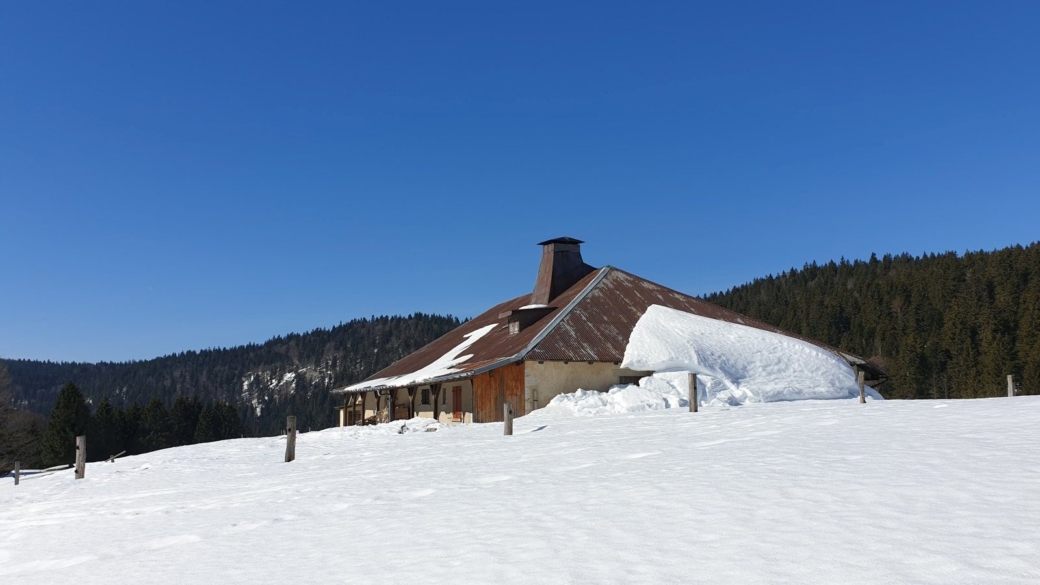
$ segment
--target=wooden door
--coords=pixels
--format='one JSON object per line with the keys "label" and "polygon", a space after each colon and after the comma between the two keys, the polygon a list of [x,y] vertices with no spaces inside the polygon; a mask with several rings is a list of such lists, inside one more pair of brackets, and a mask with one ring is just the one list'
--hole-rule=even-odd
{"label": "wooden door", "polygon": [[457,420],[462,420],[462,386],[453,386],[452,391],[453,413],[453,418]]}

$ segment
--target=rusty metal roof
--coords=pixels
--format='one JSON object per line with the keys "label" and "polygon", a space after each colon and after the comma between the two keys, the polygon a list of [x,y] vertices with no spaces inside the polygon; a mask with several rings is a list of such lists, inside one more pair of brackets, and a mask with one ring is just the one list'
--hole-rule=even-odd
{"label": "rusty metal roof", "polygon": [[621,362],[629,339],[638,320],[650,306],[656,304],[702,316],[778,333],[806,341],[838,354],[853,364],[866,364],[865,360],[813,340],[799,336],[713,304],[673,290],[619,269],[608,266],[590,273],[552,301],[552,310],[540,319],[516,334],[510,335],[504,314],[528,304],[531,294],[525,294],[500,304],[370,377],[366,381],[410,374],[428,365],[462,343],[465,335],[491,324],[499,325],[466,350],[472,357],[456,367],[452,374],[420,382],[425,383],[470,376],[506,363],[519,360]]}
{"label": "rusty metal roof", "polygon": [[498,325],[475,343],[464,352],[473,356],[455,368],[453,374],[426,381],[430,382],[468,376],[515,359],[520,359],[534,340],[554,322],[555,318],[571,305],[574,300],[581,294],[604,268],[587,275],[550,303],[551,311],[516,334],[510,335],[506,317],[499,316],[530,304],[530,292],[499,304],[434,341],[369,377],[365,381],[405,375],[425,367],[462,343],[465,335],[492,324]]}

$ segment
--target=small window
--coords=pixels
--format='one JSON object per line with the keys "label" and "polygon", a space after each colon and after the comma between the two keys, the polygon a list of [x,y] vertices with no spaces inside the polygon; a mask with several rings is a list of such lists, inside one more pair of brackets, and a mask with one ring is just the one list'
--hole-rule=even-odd
{"label": "small window", "polygon": [[421,395],[421,405],[430,405],[430,393],[429,389],[423,389]]}
{"label": "small window", "polygon": [[442,395],[442,405],[445,405],[446,403],[446,398],[447,392],[443,392]]}
{"label": "small window", "polygon": [[637,386],[642,376],[618,376],[618,384],[622,385],[629,384]]}

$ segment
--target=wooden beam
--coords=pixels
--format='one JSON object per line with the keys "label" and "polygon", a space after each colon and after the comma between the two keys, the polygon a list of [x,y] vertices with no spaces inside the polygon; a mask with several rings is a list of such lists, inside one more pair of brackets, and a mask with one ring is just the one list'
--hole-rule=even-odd
{"label": "wooden beam", "polygon": [[859,391],[859,400],[860,404],[865,404],[865,371],[857,369],[857,380]]}
{"label": "wooden beam", "polygon": [[1007,385],[1008,397],[1014,397],[1014,375],[1010,373],[1007,377]]}
{"label": "wooden beam", "polygon": [[689,412],[694,413],[698,412],[699,402],[699,396],[697,386],[697,375],[694,373],[688,373],[688,392]]}
{"label": "wooden beam", "polygon": [[285,462],[292,462],[295,458],[296,426],[296,416],[287,416],[287,438],[285,458]]}
{"label": "wooden beam", "polygon": [[86,436],[81,435],[76,437],[75,479],[81,479],[85,477],[86,449]]}
{"label": "wooden beam", "polygon": [[505,402],[503,405],[504,436],[511,436],[513,433],[513,409],[511,403]]}
{"label": "wooden beam", "polygon": [[433,395],[433,404],[434,402],[433,414],[434,420],[439,422],[440,406],[440,398],[442,387],[440,383],[431,384],[431,392]]}
{"label": "wooden beam", "polygon": [[14,485],[19,485],[20,481],[20,461],[15,461],[14,466]]}
{"label": "wooden beam", "polygon": [[408,387],[409,405],[409,418],[414,418],[416,409],[415,405],[415,401],[416,387]]}

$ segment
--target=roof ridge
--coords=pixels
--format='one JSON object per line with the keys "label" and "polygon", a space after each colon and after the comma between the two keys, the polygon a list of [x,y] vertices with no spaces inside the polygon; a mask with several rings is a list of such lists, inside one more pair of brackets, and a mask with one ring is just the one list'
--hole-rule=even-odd
{"label": "roof ridge", "polygon": [[598,269],[600,273],[577,295],[563,308],[556,314],[553,318],[531,341],[528,345],[509,361],[523,358],[529,353],[562,322],[562,321],[605,277],[612,270],[618,270],[610,265],[606,265]]}

